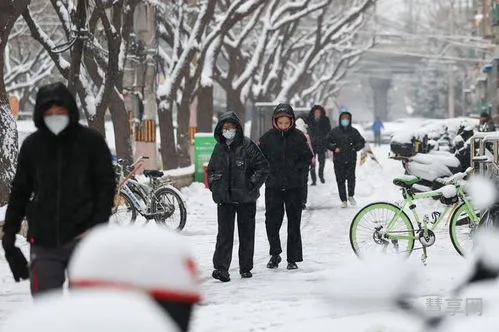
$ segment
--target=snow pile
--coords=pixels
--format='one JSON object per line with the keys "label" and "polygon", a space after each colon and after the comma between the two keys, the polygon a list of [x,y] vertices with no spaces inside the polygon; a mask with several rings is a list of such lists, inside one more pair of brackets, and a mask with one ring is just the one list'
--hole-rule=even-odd
{"label": "snow pile", "polygon": [[457,191],[455,186],[453,185],[447,185],[443,187],[439,189],[438,188],[438,192],[442,193],[443,197],[448,198],[452,198],[456,196],[457,195]]}
{"label": "snow pile", "polygon": [[30,332],[35,330],[40,331],[63,332],[71,331],[76,332],[106,332],[110,331],[133,332],[146,330],[150,332],[175,332],[179,331],[174,322],[155,304],[145,295],[120,291],[104,291],[72,291],[70,297],[64,297],[58,294],[40,296],[33,307],[25,311],[21,311],[6,320],[0,331],[4,332]]}
{"label": "snow pile", "polygon": [[405,143],[410,143],[413,137],[421,139],[426,135],[431,139],[437,140],[447,131],[450,137],[455,137],[458,131],[461,126],[467,127],[474,127],[479,124],[477,119],[467,118],[455,118],[453,119],[434,119],[422,122],[415,121],[411,126],[400,127],[400,129],[394,131],[392,138],[392,142]]}
{"label": "snow pile", "polygon": [[165,176],[179,177],[180,176],[190,175],[194,174],[194,164],[191,165],[187,167],[174,169],[163,171]]}
{"label": "snow pile", "polygon": [[409,174],[414,175],[425,180],[432,181],[440,177],[451,176],[452,173],[447,166],[441,163],[436,162],[430,163],[422,163],[413,161],[409,161],[411,162],[406,163],[406,169]]}
{"label": "snow pile", "polygon": [[377,307],[383,305],[393,305],[399,298],[407,296],[408,285],[414,284],[417,279],[417,275],[414,267],[409,265],[402,255],[386,255],[377,253],[369,255],[362,260],[355,260],[346,266],[342,267],[341,272],[329,278],[324,291],[332,300],[340,305],[346,305],[359,306],[364,305]]}
{"label": "snow pile", "polygon": [[481,210],[490,208],[496,201],[497,195],[497,191],[494,183],[492,179],[477,175],[472,177],[471,177],[466,186],[466,192],[469,194],[474,207]]}

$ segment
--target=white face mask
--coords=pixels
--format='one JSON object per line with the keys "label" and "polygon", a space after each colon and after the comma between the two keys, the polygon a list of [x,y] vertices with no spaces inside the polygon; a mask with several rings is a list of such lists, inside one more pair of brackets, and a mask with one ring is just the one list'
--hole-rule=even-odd
{"label": "white face mask", "polygon": [[223,129],[222,132],[222,134],[226,139],[231,140],[235,138],[236,136],[236,129]]}
{"label": "white face mask", "polygon": [[69,122],[69,116],[67,115],[48,115],[50,116],[45,116],[44,119],[45,124],[50,131],[56,135],[57,135],[61,132],[68,126]]}

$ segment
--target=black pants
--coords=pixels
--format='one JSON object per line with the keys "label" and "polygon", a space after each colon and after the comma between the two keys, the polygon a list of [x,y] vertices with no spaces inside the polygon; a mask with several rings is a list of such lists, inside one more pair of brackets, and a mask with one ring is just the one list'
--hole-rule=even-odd
{"label": "black pants", "polygon": [[338,189],[339,195],[342,202],[347,201],[347,194],[345,182],[349,183],[348,184],[348,196],[353,197],[355,194],[355,185],[356,181],[355,172],[356,162],[347,163],[341,162],[334,162],[334,168]]}
{"label": "black pants", "polygon": [[270,247],[269,255],[277,255],[282,253],[281,243],[279,233],[281,227],[283,222],[284,214],[284,210],[286,210],[288,225],[287,231],[288,235],[287,240],[287,262],[299,262],[303,261],[302,250],[302,244],[300,227],[302,210],[301,206],[302,200],[302,188],[298,188],[284,191],[276,189],[266,188],[265,191],[266,213],[266,220],[265,220],[267,235]]}
{"label": "black pants", "polygon": [[[316,150],[313,151],[317,151],[315,154],[317,157],[319,164],[319,178],[324,178],[324,171],[326,155],[326,151]],[[310,169],[311,178],[313,183],[316,183],[317,178],[316,175],[315,167],[314,167]]]}
{"label": "black pants", "polygon": [[377,131],[374,131],[375,144],[376,146],[380,146],[382,142],[381,139],[381,132]]}
{"label": "black pants", "polygon": [[308,170],[304,172],[303,171],[302,189],[302,203],[305,205],[307,203],[308,191]]}
{"label": "black pants", "polygon": [[59,289],[62,291],[62,288],[66,279],[66,271],[72,254],[79,241],[77,239],[70,242],[59,247],[50,248],[34,245],[31,246],[30,251],[30,272],[31,290],[32,296],[38,295],[47,291]]}
{"label": "black pants", "polygon": [[239,241],[239,262],[240,272],[247,272],[251,271],[253,267],[253,263],[255,236],[255,227],[256,203],[238,204],[228,204],[222,203],[218,204],[218,232],[215,252],[213,258],[214,269],[228,271],[231,263],[234,238],[235,216],[237,212],[237,218]]}

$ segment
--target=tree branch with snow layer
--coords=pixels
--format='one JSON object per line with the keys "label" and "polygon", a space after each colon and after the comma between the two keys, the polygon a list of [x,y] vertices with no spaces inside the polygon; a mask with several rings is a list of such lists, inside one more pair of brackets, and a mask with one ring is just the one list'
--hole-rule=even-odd
{"label": "tree branch with snow layer", "polygon": [[158,97],[162,100],[176,100],[175,95],[182,81],[184,72],[189,66],[199,48],[203,34],[213,15],[216,3],[216,0],[208,0],[202,4],[201,4],[199,12],[193,27],[191,35],[187,38],[186,43],[177,61],[174,61],[174,66],[173,66],[167,70],[167,77],[165,83],[161,84],[158,89]]}
{"label": "tree branch with snow layer", "polygon": [[70,64],[60,53],[56,53],[52,51],[56,46],[49,36],[47,35],[33,18],[30,12],[30,8],[26,8],[22,15],[31,32],[33,38],[39,42],[43,47],[49,55],[63,77],[68,78],[69,76]]}
{"label": "tree branch with snow layer", "polygon": [[76,10],[71,0],[67,1],[59,0],[50,0],[55,11],[60,21],[64,31],[67,39],[70,40],[76,36],[74,36],[76,29],[75,23],[74,25],[76,14]]}
{"label": "tree branch with snow layer", "polygon": [[334,40],[339,39],[348,32],[353,33],[353,29],[342,30],[352,23],[357,28],[359,24],[358,19],[364,12],[373,6],[376,0],[362,0],[361,5],[355,6],[348,11],[348,13],[336,21],[327,24],[323,24],[327,9],[326,7],[317,18],[317,23],[316,38],[313,46],[300,61],[300,65],[298,67],[289,78],[287,78],[276,98],[276,102],[287,102],[291,96],[295,94],[300,81],[306,71],[317,56],[322,48],[323,48]]}

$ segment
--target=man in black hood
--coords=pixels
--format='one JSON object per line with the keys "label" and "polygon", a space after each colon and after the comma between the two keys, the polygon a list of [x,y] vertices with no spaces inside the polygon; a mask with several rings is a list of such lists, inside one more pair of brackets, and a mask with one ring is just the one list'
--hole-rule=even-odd
{"label": "man in black hood", "polygon": [[33,295],[53,289],[62,288],[70,256],[79,239],[93,226],[107,222],[111,213],[116,186],[111,154],[103,136],[97,132],[79,124],[79,116],[75,98],[62,82],[40,87],[37,97],[33,116],[37,131],[25,139],[19,152],[17,168],[10,195],[3,231],[2,245],[7,256],[15,250],[16,234],[19,230],[24,216],[28,221],[28,240],[31,245],[30,267],[31,291]]}
{"label": "man in black hood", "polygon": [[342,112],[339,117],[339,126],[335,127],[327,136],[328,149],[332,151],[334,155],[334,167],[338,189],[341,201],[341,207],[347,207],[347,194],[345,182],[348,182],[348,199],[351,205],[355,207],[356,203],[354,198],[355,186],[355,171],[357,159],[357,152],[363,149],[365,144],[365,140],[356,129],[352,127],[352,115],[348,112]]}
{"label": "man in black hood", "polygon": [[[308,128],[308,132],[311,138],[312,143],[312,147],[319,161],[319,176],[321,183],[325,183],[324,175],[324,171],[327,147],[326,140],[327,135],[331,129],[330,119],[326,116],[325,109],[319,105],[314,105],[310,112],[307,120]],[[311,169],[312,186],[316,184],[316,176],[315,167]]]}
{"label": "man in black hood", "polygon": [[271,258],[266,267],[273,269],[277,268],[281,260],[282,249],[279,234],[282,225],[285,209],[287,215],[288,223],[287,254],[288,269],[298,269],[296,262],[303,262],[301,233],[300,229],[302,209],[302,197],[303,175],[310,165],[313,155],[302,132],[295,128],[295,116],[293,108],[288,104],[279,104],[274,111],[272,120],[273,128],[266,132],[260,139],[260,147],[270,163],[270,174],[266,182],[265,196],[266,212],[266,228],[270,249]]}
{"label": "man in black hood", "polygon": [[214,270],[212,274],[213,278],[226,282],[230,281],[229,269],[231,261],[234,237],[235,216],[237,212],[238,231],[240,244],[239,249],[239,256],[240,274],[242,278],[252,278],[254,249],[256,202],[260,194],[259,190],[265,181],[269,171],[268,163],[258,146],[244,135],[240,121],[234,112],[226,112],[220,116],[219,121],[215,129],[214,136],[217,141],[208,166],[208,181],[214,202],[218,204],[218,232],[215,252],[213,258]]}

